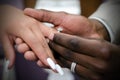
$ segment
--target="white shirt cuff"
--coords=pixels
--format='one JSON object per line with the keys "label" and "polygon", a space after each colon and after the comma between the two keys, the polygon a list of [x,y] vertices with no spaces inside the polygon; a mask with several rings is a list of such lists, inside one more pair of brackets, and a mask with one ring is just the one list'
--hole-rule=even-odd
{"label": "white shirt cuff", "polygon": [[107,30],[110,36],[110,38],[111,44],[113,42],[115,38],[114,39],[114,35],[113,32],[111,28],[103,19],[96,17],[89,17],[89,19],[93,19],[97,20],[103,24]]}

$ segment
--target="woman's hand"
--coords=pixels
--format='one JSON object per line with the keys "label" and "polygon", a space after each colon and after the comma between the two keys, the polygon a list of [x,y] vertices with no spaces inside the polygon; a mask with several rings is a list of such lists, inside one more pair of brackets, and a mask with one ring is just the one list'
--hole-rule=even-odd
{"label": "woman's hand", "polygon": [[49,48],[47,43],[45,39],[45,36],[49,36],[49,35],[51,32],[51,30],[46,28],[45,27],[43,24],[28,16],[24,15],[22,11],[11,6],[6,5],[2,5],[1,7],[0,5],[0,17],[1,15],[0,23],[1,21],[0,26],[0,36],[1,42],[3,46],[5,53],[6,59],[10,61],[9,66],[10,69],[13,66],[15,58],[14,45],[14,41],[16,37],[18,37],[22,39],[32,50],[38,58],[40,60],[38,61],[42,63],[46,66],[49,67],[49,65],[47,61],[48,56],[49,57],[53,59],[55,63],[55,60],[50,49]]}
{"label": "woman's hand", "polygon": [[[120,75],[120,56],[120,47],[118,47],[118,46],[103,40],[97,39],[89,39],[76,36],[60,33],[55,33],[51,42],[49,43],[51,48],[57,52],[61,57],[60,58],[61,63],[66,67],[70,68],[71,67],[71,63],[73,62],[77,63],[77,65],[75,69],[75,73],[76,73],[81,76],[88,79],[89,80],[109,80],[118,79],[118,78]],[[115,76],[114,77],[114,78],[111,77]]]}

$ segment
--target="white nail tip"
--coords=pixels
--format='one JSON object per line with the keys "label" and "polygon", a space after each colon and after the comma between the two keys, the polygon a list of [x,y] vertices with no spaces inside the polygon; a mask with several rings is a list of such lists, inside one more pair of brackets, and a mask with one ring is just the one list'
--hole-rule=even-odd
{"label": "white nail tip", "polygon": [[64,73],[61,67],[59,67],[61,66],[57,64],[55,65],[56,67],[57,72],[61,75],[65,74]]}
{"label": "white nail tip", "polygon": [[54,71],[56,68],[55,64],[51,58],[47,58],[47,61],[50,66]]}
{"label": "white nail tip", "polygon": [[64,28],[60,27],[58,28],[57,29],[58,33],[59,32],[63,31],[63,29]]}
{"label": "white nail tip", "polygon": [[9,60],[5,60],[5,65],[4,65],[6,73],[8,70]]}
{"label": "white nail tip", "polygon": [[60,65],[56,64],[55,64],[51,58],[47,58],[47,61],[50,66],[53,70],[55,70],[61,75],[65,74],[64,73]]}
{"label": "white nail tip", "polygon": [[54,33],[49,33],[51,34],[47,37],[51,40],[53,40],[54,36]]}
{"label": "white nail tip", "polygon": [[47,38],[46,37],[46,42],[49,43],[51,41]]}

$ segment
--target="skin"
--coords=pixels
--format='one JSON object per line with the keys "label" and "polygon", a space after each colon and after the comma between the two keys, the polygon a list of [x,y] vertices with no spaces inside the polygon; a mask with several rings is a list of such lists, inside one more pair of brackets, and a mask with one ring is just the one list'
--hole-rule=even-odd
{"label": "skin", "polygon": [[50,42],[50,47],[56,51],[61,57],[60,58],[61,63],[66,67],[70,68],[72,62],[76,62],[77,64],[75,71],[78,75],[83,77],[89,80],[109,80],[118,79],[120,75],[119,76],[120,72],[119,68],[120,66],[119,60],[120,56],[120,47],[116,45],[110,43],[104,40],[96,39],[88,39],[76,36],[66,34],[58,33],[56,34],[55,34],[52,42]]}
{"label": "skin", "polygon": [[70,14],[63,12],[53,12],[45,10],[37,10],[28,8],[27,7],[24,11],[25,14],[38,20],[41,22],[46,22],[54,24],[55,29],[56,28],[61,27],[63,28],[63,31],[61,32],[65,33],[79,36],[83,37],[92,38],[99,38],[109,40],[109,38],[107,32],[101,23],[95,20],[92,20],[87,18],[83,16],[76,15]]}
{"label": "skin", "polygon": [[[55,36],[54,37],[52,42],[51,40],[49,44],[51,48],[52,49],[58,53],[60,55],[58,59],[59,59],[59,65],[60,63],[63,67],[67,67],[70,68],[72,62],[76,62],[77,64],[76,68],[75,69],[75,73],[76,73],[84,78],[88,80],[109,80],[118,79],[120,75],[119,76],[120,72],[119,69],[120,65],[119,61],[120,55],[120,47],[119,47],[104,40],[96,39],[89,39],[76,36],[66,34],[58,33],[57,33],[53,35]],[[33,56],[35,57],[37,56],[32,55],[28,54],[33,57]],[[42,67],[44,67],[43,65]]]}
{"label": "skin", "polygon": [[[104,28],[102,24],[97,21],[88,19],[82,16],[68,14],[63,12],[52,12],[44,10],[37,10],[29,9],[25,9],[24,13],[40,21],[45,22],[53,23],[55,25],[55,29],[59,27],[62,27],[63,29],[62,33],[53,33],[51,38],[47,37],[51,40],[49,44],[51,48],[57,52],[60,56],[59,59],[60,64],[63,64],[65,68],[66,67],[70,68],[71,64],[73,61],[77,63],[77,65],[75,69],[75,72],[79,75],[89,80],[108,80],[117,79],[119,75],[116,75],[120,73],[119,69],[120,65],[119,61],[120,55],[120,47],[109,42],[109,40],[110,40],[107,32]],[[29,56],[34,56],[34,59],[30,58],[32,60],[36,59],[38,57],[34,55],[36,53],[29,54]],[[17,46],[20,47],[21,43]],[[26,50],[27,51],[29,51],[30,48]],[[67,33],[68,34],[63,34],[63,33]],[[24,55],[27,55],[25,52]]]}
{"label": "skin", "polygon": [[[20,10],[11,6],[7,5],[1,5],[0,8],[0,13],[1,11],[0,16],[1,16],[0,23],[1,21],[0,26],[1,24],[0,29],[0,40],[3,47],[5,53],[6,59],[10,61],[8,68],[11,68],[13,66],[15,59],[15,55],[14,46],[16,37],[18,37],[22,39],[22,41],[18,39],[17,42],[18,42],[17,44],[23,43],[21,42],[24,41],[25,43],[26,44],[21,44],[24,46],[25,50],[28,49],[28,45],[31,49],[33,53],[34,52],[37,57],[39,61],[38,62],[43,64],[48,67],[49,67],[48,63],[47,62],[47,58],[50,57],[55,61],[53,62],[56,62],[49,47],[48,46],[47,42],[45,40],[45,36],[49,36],[48,33],[51,33],[51,30],[43,27],[45,27],[45,25],[43,25],[43,24],[28,16],[24,15],[23,11]],[[41,29],[42,27],[42,31]]]}
{"label": "skin", "polygon": [[[109,40],[108,34],[107,33],[102,24],[95,20],[90,20],[83,16],[69,14],[64,12],[53,12],[45,10],[37,10],[28,8],[27,7],[24,11],[25,14],[36,19],[41,22],[46,22],[54,24],[54,29],[50,31],[52,31],[52,33],[56,33],[56,30],[55,29],[59,28],[57,27],[62,27],[63,29],[62,33],[64,33],[80,36],[86,38],[91,38],[104,39]],[[19,49],[23,47],[20,45],[16,46],[18,47],[18,51],[21,52],[21,50],[22,50],[24,49]],[[24,57],[28,60],[32,60],[32,59],[27,57],[27,55]],[[41,28],[41,30],[43,33],[45,29]],[[23,51],[22,51],[23,54],[25,52]],[[24,51],[26,51],[30,49],[28,49]],[[29,53],[33,53],[35,52],[31,52]],[[74,20],[74,25],[73,23]],[[45,32],[44,34],[46,34]],[[33,60],[35,60],[34,58]],[[48,34],[49,36],[49,33]],[[26,52],[25,53],[26,55]],[[36,58],[37,60],[37,57]]]}

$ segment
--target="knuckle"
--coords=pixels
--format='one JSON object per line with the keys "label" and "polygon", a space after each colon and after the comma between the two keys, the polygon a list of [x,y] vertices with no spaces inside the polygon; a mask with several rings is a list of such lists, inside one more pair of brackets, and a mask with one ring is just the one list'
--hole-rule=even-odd
{"label": "knuckle", "polygon": [[36,25],[38,25],[40,23],[34,19],[32,19],[31,22],[31,24]]}
{"label": "knuckle", "polygon": [[45,20],[51,20],[50,12],[52,12],[47,10],[41,9],[40,12],[41,10],[41,14],[40,19],[44,21]]}
{"label": "knuckle", "polygon": [[40,23],[36,20],[31,18],[27,21],[26,21],[28,26],[31,27],[36,27],[34,26],[39,24]]}
{"label": "knuckle", "polygon": [[27,44],[23,43],[19,45],[18,45],[17,49],[20,53],[24,53],[25,51],[29,50],[29,46],[28,48]]}
{"label": "knuckle", "polygon": [[99,71],[103,73],[107,70],[108,66],[108,65],[104,63],[98,66]]}
{"label": "knuckle", "polygon": [[96,67],[97,71],[101,73],[105,73],[105,72],[108,68],[108,63],[104,61],[100,61],[94,65],[96,65]]}
{"label": "knuckle", "polygon": [[53,40],[55,42],[57,42],[62,41],[62,37],[58,35],[55,34]]}
{"label": "knuckle", "polygon": [[70,59],[72,55],[72,52],[70,50],[66,49],[65,49],[62,51],[64,52],[64,56],[68,59]]}
{"label": "knuckle", "polygon": [[41,46],[39,40],[38,40],[33,36],[29,36],[26,41],[27,43],[28,41],[28,46],[32,49],[33,49],[37,48],[37,49],[39,48],[36,47]]}
{"label": "knuckle", "polygon": [[75,39],[70,39],[69,41],[69,45],[74,49],[79,48],[79,40]]}
{"label": "knuckle", "polygon": [[105,44],[104,44],[100,50],[100,52],[103,56],[105,59],[109,59],[110,57],[111,51],[109,46]]}

